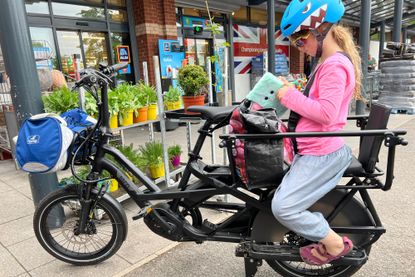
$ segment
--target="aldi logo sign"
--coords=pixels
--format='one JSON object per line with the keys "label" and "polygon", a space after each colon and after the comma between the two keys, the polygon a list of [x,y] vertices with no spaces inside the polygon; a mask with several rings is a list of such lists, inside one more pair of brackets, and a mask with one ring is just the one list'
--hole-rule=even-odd
{"label": "aldi logo sign", "polygon": [[126,63],[130,63],[130,53],[129,46],[127,45],[119,45],[116,47],[117,51],[117,59],[119,63],[125,62]]}

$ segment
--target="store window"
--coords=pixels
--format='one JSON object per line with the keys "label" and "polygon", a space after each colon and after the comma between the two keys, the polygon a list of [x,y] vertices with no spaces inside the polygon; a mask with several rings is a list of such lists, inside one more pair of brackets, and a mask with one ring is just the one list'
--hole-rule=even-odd
{"label": "store window", "polygon": [[109,9],[108,11],[109,19],[110,21],[122,23],[120,22],[128,22],[127,16],[127,12],[124,10],[119,10]]}
{"label": "store window", "polygon": [[25,3],[26,1],[25,5],[27,13],[38,14],[49,14],[49,10],[47,1],[41,1],[35,2],[26,0]]}
{"label": "store window", "polygon": [[[119,63],[118,59],[117,46],[124,45],[130,46],[130,38],[128,33],[111,33],[111,43],[113,48],[112,51],[113,51],[114,63]],[[131,63],[130,66],[130,72],[126,72],[121,74],[116,75],[117,80],[122,80],[128,82],[132,82],[134,81],[133,68]],[[130,50],[130,56],[131,54],[131,48]]]}
{"label": "store window", "polygon": [[58,68],[56,56],[56,52],[52,29],[50,28],[30,27],[30,32],[34,54],[36,62],[37,68]]}
{"label": "store window", "polygon": [[126,4],[125,0],[108,0],[108,5],[113,6],[125,7],[126,5]]}
{"label": "store window", "polygon": [[54,15],[57,16],[73,17],[91,19],[98,19],[100,20],[105,19],[105,15],[104,8],[84,6],[80,5],[76,5],[59,3],[52,3],[52,7]]}

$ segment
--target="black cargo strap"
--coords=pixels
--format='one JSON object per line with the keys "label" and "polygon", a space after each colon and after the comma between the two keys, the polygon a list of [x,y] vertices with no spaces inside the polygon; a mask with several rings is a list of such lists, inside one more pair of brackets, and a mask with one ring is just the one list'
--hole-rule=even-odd
{"label": "black cargo strap", "polygon": [[[301,117],[299,114],[291,110],[290,113],[288,120],[288,124],[287,129],[288,127],[288,132],[295,132],[296,127]],[[308,81],[303,94],[307,97],[309,96],[309,93],[312,85],[314,81],[314,79],[319,68],[317,68],[315,72],[312,75],[309,81]],[[295,137],[291,137],[292,142],[295,155],[298,151],[297,142]]]}
{"label": "black cargo strap", "polygon": [[[291,110],[290,113],[288,120],[288,124],[287,129],[288,127],[288,132],[295,132],[296,127],[301,117],[299,114]],[[317,67],[311,76],[310,80],[308,81],[305,89],[303,94],[307,97],[309,96],[309,93],[315,77],[317,74],[317,72],[320,67],[318,65]],[[296,154],[298,153],[298,149],[297,142],[295,137],[294,137],[292,138],[291,138],[293,146],[294,152]],[[337,52],[341,54],[342,54],[348,58],[351,62],[351,59],[348,54],[347,54],[343,52]]]}

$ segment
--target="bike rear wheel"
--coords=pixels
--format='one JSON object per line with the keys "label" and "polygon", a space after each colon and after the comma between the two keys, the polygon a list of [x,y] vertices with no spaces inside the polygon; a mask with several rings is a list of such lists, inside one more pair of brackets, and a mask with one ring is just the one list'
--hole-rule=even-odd
{"label": "bike rear wheel", "polygon": [[77,265],[88,265],[100,263],[115,254],[122,244],[124,239],[126,230],[124,230],[123,217],[117,208],[103,197],[97,203],[95,207],[91,209],[86,225],[86,233],[78,234],[79,219],[81,206],[79,199],[79,195],[74,191],[66,189],[61,189],[49,195],[41,202],[34,215],[34,230],[37,238],[44,249],[56,258],[65,262]]}

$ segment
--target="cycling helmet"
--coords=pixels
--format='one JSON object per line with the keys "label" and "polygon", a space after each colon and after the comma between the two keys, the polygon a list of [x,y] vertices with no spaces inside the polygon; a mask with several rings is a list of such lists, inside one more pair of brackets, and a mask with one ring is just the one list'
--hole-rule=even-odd
{"label": "cycling helmet", "polygon": [[299,31],[309,29],[313,30],[319,27],[324,22],[332,23],[333,24],[338,22],[344,14],[345,8],[341,0],[292,0],[284,12],[281,22],[281,31],[284,36],[289,36]]}

